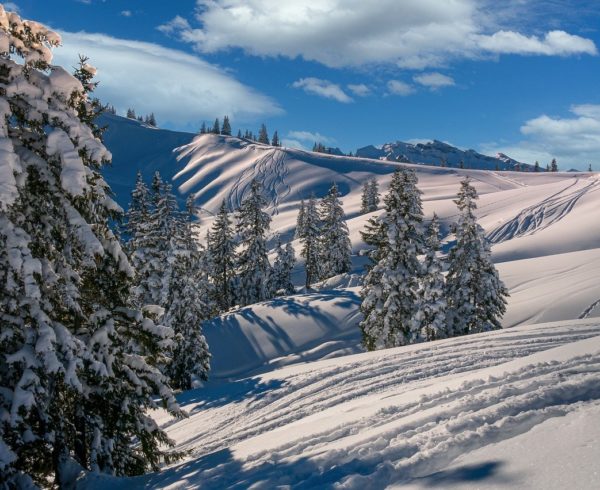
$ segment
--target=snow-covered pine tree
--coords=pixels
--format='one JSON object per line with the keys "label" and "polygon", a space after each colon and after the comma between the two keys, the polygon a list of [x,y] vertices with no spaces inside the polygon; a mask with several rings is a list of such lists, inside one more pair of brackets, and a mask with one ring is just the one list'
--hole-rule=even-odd
{"label": "snow-covered pine tree", "polygon": [[202,323],[211,316],[214,310],[211,304],[209,283],[202,269],[201,251],[194,236],[193,224],[194,214],[193,196],[190,196],[186,203],[187,212],[185,221],[177,223],[168,259],[171,274],[168,293],[164,307],[165,311],[163,323],[171,328],[174,332],[171,364],[166,365],[166,372],[170,379],[172,387],[180,389],[190,389],[193,385],[194,380],[206,380],[208,376],[210,356],[207,343],[202,331]]}
{"label": "snow-covered pine tree", "polygon": [[146,120],[147,124],[148,124],[153,127],[157,127],[157,124],[156,119],[154,113],[150,113],[149,117],[148,115]]}
{"label": "snow-covered pine tree", "polygon": [[428,227],[426,236],[425,247],[424,274],[422,278],[420,288],[421,306],[415,318],[420,322],[421,337],[428,341],[447,337],[446,308],[447,304],[446,299],[445,280],[442,273],[443,267],[440,259],[437,254],[440,248],[439,231],[439,222],[435,212]]}
{"label": "snow-covered pine tree", "polygon": [[223,123],[221,129],[221,134],[224,135],[231,136],[232,132],[232,129],[229,121],[229,117],[228,116],[224,116]]}
{"label": "snow-covered pine tree", "polygon": [[[60,37],[37,22],[22,20],[17,13],[7,13],[0,5],[0,29],[3,39],[0,56],[0,143],[3,155],[0,162],[0,317],[2,328],[0,343],[0,487],[27,488],[37,485],[63,487],[69,484],[65,470],[73,461],[89,470],[121,475],[139,473],[154,467],[165,457],[164,446],[170,441],[146,412],[162,402],[175,414],[179,411],[167,383],[152,362],[162,362],[162,349],[168,345],[171,332],[127,306],[133,272],[120,243],[108,225],[122,214],[98,170],[111,158],[98,136],[100,131],[93,122],[95,110],[88,97],[94,82],[83,83],[60,67],[51,65],[52,47],[60,45]],[[97,70],[86,62],[77,68],[90,81]],[[148,356],[139,355],[142,345]]]}
{"label": "snow-covered pine tree", "polygon": [[352,266],[351,259],[351,245],[348,228],[346,222],[341,200],[339,198],[339,192],[335,182],[331,187],[326,196],[321,200],[319,212],[321,223],[321,228],[319,250],[321,269],[320,268],[321,279],[326,279],[330,277],[350,271]]}
{"label": "snow-covered pine tree", "polygon": [[232,283],[235,273],[235,265],[237,261],[236,250],[236,245],[231,221],[229,217],[229,213],[225,201],[223,201],[212,227],[207,240],[207,251],[210,257],[212,268],[210,273],[215,293],[215,299],[218,306],[221,311],[226,311],[232,306],[234,298],[232,287]]}
{"label": "snow-covered pine tree", "polygon": [[304,199],[302,199],[297,217],[297,221],[295,233],[295,238],[298,239],[304,237],[305,227],[305,204]]}
{"label": "snow-covered pine tree", "polygon": [[278,133],[277,129],[273,134],[273,135],[271,143],[272,146],[277,147],[281,145],[278,134]]}
{"label": "snow-covered pine tree", "polygon": [[501,328],[499,321],[506,309],[506,299],[508,292],[501,280],[491,258],[491,253],[483,230],[477,222],[474,212],[478,194],[467,177],[462,182],[456,203],[460,212],[459,221],[453,226],[453,232],[456,236],[456,243],[449,253],[449,268],[446,280],[446,296],[448,304],[448,312],[449,336],[463,335]]}
{"label": "snow-covered pine tree", "polygon": [[258,137],[258,142],[264,144],[269,144],[269,138],[266,126],[265,124],[261,124]]}
{"label": "snow-covered pine tree", "polygon": [[214,134],[220,134],[220,123],[218,118],[216,118],[213,125],[212,130],[211,132]]}
{"label": "snow-covered pine tree", "polygon": [[361,213],[367,213],[372,212],[377,210],[380,201],[378,189],[378,184],[376,179],[372,178],[364,183],[363,188],[361,199]]}
{"label": "snow-covered pine tree", "polygon": [[553,172],[558,172],[558,166],[556,158],[553,158],[550,165],[550,171]]}
{"label": "snow-covered pine tree", "polygon": [[306,282],[305,280],[306,289],[309,289],[314,282],[318,281],[321,275],[320,271],[319,248],[321,225],[317,205],[317,200],[313,193],[310,197],[305,207],[302,229],[302,234],[299,236],[302,244],[301,254],[305,259]]}
{"label": "snow-covered pine tree", "polygon": [[273,296],[270,285],[271,266],[268,259],[266,241],[270,226],[271,218],[269,214],[264,211],[267,203],[262,194],[262,186],[259,181],[253,180],[250,187],[250,194],[242,203],[236,214],[237,218],[237,231],[240,238],[241,249],[238,259],[238,274],[239,284],[238,297],[240,305],[247,305],[266,300]]}
{"label": "snow-covered pine tree", "polygon": [[140,266],[136,261],[140,257],[134,257],[133,251],[139,248],[139,241],[143,239],[145,235],[151,209],[150,208],[151,203],[150,192],[143,179],[141,172],[137,172],[135,187],[131,194],[131,201],[126,215],[125,232],[128,239],[127,244],[127,249],[130,255],[130,260],[135,270]]}
{"label": "snow-covered pine tree", "polygon": [[135,110],[131,108],[128,108],[126,113],[126,117],[130,119],[137,119],[137,117],[135,113]]}
{"label": "snow-covered pine tree", "polygon": [[360,324],[363,335],[363,344],[369,350],[385,347],[392,347],[416,342],[420,340],[419,324],[414,319],[420,308],[420,301],[418,287],[422,269],[418,256],[423,250],[422,215],[419,191],[416,187],[416,177],[413,171],[400,169],[394,173],[388,193],[384,199],[386,214],[382,216],[383,226],[374,235],[380,239],[381,230],[386,230],[386,242],[380,250],[372,255],[380,259],[368,272],[361,292],[362,302],[361,307],[364,317]]}
{"label": "snow-covered pine tree", "polygon": [[238,129],[237,138],[241,139],[242,138],[242,134],[241,129]]}
{"label": "snow-covered pine tree", "polygon": [[295,289],[291,280],[291,275],[295,262],[295,256],[293,247],[289,242],[283,247],[280,240],[278,240],[276,251],[276,256],[273,267],[272,276],[272,291],[276,294],[280,294],[287,295],[294,294]]}
{"label": "snow-covered pine tree", "polygon": [[199,133],[202,134],[206,134],[207,132],[206,123],[203,121],[201,126],[200,129]]}

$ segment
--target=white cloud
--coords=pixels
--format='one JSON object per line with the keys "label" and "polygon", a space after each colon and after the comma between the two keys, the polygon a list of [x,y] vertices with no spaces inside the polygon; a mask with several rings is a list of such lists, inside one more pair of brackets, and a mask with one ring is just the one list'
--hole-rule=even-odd
{"label": "white cloud", "polygon": [[346,94],[340,86],[329,81],[313,77],[309,77],[298,80],[292,84],[292,87],[302,89],[308,93],[335,100],[344,103],[349,103],[354,100]]}
{"label": "white cloud", "polygon": [[288,138],[282,138],[282,146],[287,147],[299,149],[308,151],[310,149],[306,146],[301,142],[300,141]]}
{"label": "white cloud", "polygon": [[120,39],[101,34],[61,32],[63,46],[55,50],[54,63],[69,67],[74,65],[80,52],[89,56],[91,63],[98,67],[98,79],[100,83],[96,93],[103,101],[112,103],[121,114],[130,106],[140,113],[154,112],[159,122],[183,129],[196,129],[199,121],[227,114],[233,119],[244,120],[281,113],[281,109],[274,100],[241,83],[224,71],[195,56],[155,44]]}
{"label": "white cloud", "polygon": [[557,157],[561,169],[575,168],[586,169],[590,163],[597,169],[600,167],[600,105],[586,104],[571,106],[570,111],[573,117],[561,117],[542,115],[527,121],[519,129],[526,139],[512,145],[500,145],[488,144],[483,147],[489,151],[500,151],[507,154],[516,159],[522,159],[530,163],[537,160],[544,165],[549,162],[551,158]]}
{"label": "white cloud", "polygon": [[251,55],[298,57],[318,62],[330,67],[362,66],[375,63],[392,64],[406,68],[421,69],[445,64],[452,59],[473,58],[500,54],[553,55],[598,54],[592,40],[558,30],[553,30],[540,36],[531,35],[508,28],[500,29],[497,25],[510,21],[514,23],[519,19],[507,19],[501,7],[489,2],[478,2],[474,0],[380,0],[374,3],[355,0],[285,0],[198,0],[193,27],[188,20],[178,17],[160,28],[192,44],[201,53],[212,53],[233,48],[240,48]]}
{"label": "white cloud", "polygon": [[20,8],[16,3],[12,2],[4,2],[3,4],[5,11],[10,12],[15,12],[19,13],[20,12]]}
{"label": "white cloud", "polygon": [[323,135],[317,132],[303,131],[289,131],[287,135],[288,138],[305,142],[315,143],[316,142],[326,143],[330,144],[335,142],[335,139]]}
{"label": "white cloud", "polygon": [[131,17],[132,15],[132,11],[130,10],[122,10],[120,13],[121,16],[127,17]]}
{"label": "white cloud", "polygon": [[454,80],[450,77],[437,72],[433,72],[431,73],[425,73],[414,76],[413,79],[415,82],[419,84],[434,90],[449,86],[454,86],[455,84]]}
{"label": "white cloud", "polygon": [[362,97],[368,96],[371,92],[371,90],[367,85],[363,84],[348,84],[347,87],[355,96]]}
{"label": "white cloud", "polygon": [[391,80],[387,82],[387,88],[389,92],[394,95],[407,96],[415,92],[414,87],[404,82],[397,80]]}

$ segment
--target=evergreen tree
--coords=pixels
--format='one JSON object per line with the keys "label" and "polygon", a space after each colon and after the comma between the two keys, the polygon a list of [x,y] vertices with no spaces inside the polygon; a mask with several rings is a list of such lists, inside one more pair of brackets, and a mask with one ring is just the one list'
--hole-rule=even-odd
{"label": "evergreen tree", "polygon": [[593,171],[592,169],[592,165],[590,164],[589,163],[588,172],[592,172]]}
{"label": "evergreen tree", "polygon": [[206,134],[207,132],[207,130],[205,122],[203,121],[199,132],[201,133],[199,134]]}
{"label": "evergreen tree", "polygon": [[127,110],[126,117],[130,119],[137,119],[134,109],[128,108]]}
{"label": "evergreen tree", "polygon": [[212,133],[215,134],[220,134],[220,123],[218,118],[216,118],[212,128]]}
{"label": "evergreen tree", "polygon": [[258,137],[258,142],[264,144],[269,144],[269,137],[267,131],[266,125],[265,124],[261,124]]}
{"label": "evergreen tree", "polygon": [[506,309],[507,290],[499,277],[491,258],[491,253],[482,228],[477,222],[474,213],[476,206],[477,193],[467,177],[462,182],[456,203],[461,213],[458,222],[453,228],[456,238],[456,243],[449,253],[449,269],[446,279],[447,289],[449,336],[474,333],[501,328],[499,321]]}
{"label": "evergreen tree", "polygon": [[271,143],[272,146],[277,147],[281,146],[280,140],[279,139],[277,130],[276,130],[273,135]]}
{"label": "evergreen tree", "polygon": [[221,134],[224,135],[231,136],[232,132],[232,129],[229,121],[229,117],[228,116],[224,116],[223,123],[221,130]]}
{"label": "evergreen tree", "polygon": [[425,247],[426,253],[424,264],[424,272],[420,288],[421,307],[416,316],[417,321],[420,322],[420,332],[423,339],[429,341],[447,337],[445,286],[445,280],[442,272],[443,268],[440,260],[437,255],[440,247],[439,234],[439,223],[436,215],[434,214],[427,231]]}
{"label": "evergreen tree", "polygon": [[539,172],[540,170],[540,166],[538,161],[536,159],[534,166],[534,170],[535,172]]}
{"label": "evergreen tree", "polygon": [[242,137],[241,129],[238,129],[237,138],[241,139]]}
{"label": "evergreen tree", "polygon": [[295,238],[298,239],[303,237],[305,232],[305,203],[303,199],[301,201],[300,208],[298,213],[295,234]]}
{"label": "evergreen tree", "polygon": [[276,256],[272,273],[272,290],[274,293],[288,295],[295,293],[295,289],[291,281],[291,275],[295,261],[295,257],[294,250],[291,243],[287,243],[285,247],[282,247],[281,241],[278,240],[276,251]]}
{"label": "evergreen tree", "polygon": [[372,178],[364,183],[363,188],[361,199],[361,213],[367,213],[372,212],[377,210],[380,200],[378,189],[378,184],[376,178]]}
{"label": "evergreen tree", "polygon": [[550,171],[552,172],[556,172],[558,171],[558,167],[557,160],[554,158],[553,158],[550,165]]}
{"label": "evergreen tree", "polygon": [[150,113],[149,117],[148,115],[147,118],[146,123],[150,125],[150,126],[157,127],[157,124],[156,119],[154,113]]}
{"label": "evergreen tree", "polygon": [[112,199],[110,190],[99,171],[111,156],[100,140],[101,131],[94,123],[97,105],[89,99],[95,83],[80,83],[84,79],[91,80],[96,70],[86,62],[79,65],[76,79],[59,66],[51,66],[52,48],[60,44],[60,36],[36,22],[22,20],[15,12],[8,15],[0,5],[0,25],[6,46],[0,61],[0,135],[3,141],[2,182],[0,189],[0,319],[3,328],[0,338],[0,487],[25,488],[34,485],[64,487],[75,482],[68,481],[67,466],[73,461],[90,471],[120,475],[139,474],[169,458],[164,449],[170,441],[147,413],[162,402],[174,414],[180,413],[166,381],[154,364],[167,361],[162,354],[172,332],[127,305],[133,270],[109,223],[120,218],[120,209]]}
{"label": "evergreen tree", "polygon": [[212,226],[207,242],[208,253],[210,254],[212,265],[211,277],[214,285],[217,304],[221,311],[229,309],[233,304],[233,295],[232,284],[235,272],[234,271],[236,260],[236,243],[234,240],[232,224],[230,219],[229,214],[225,201],[223,201],[218,214]]}
{"label": "evergreen tree", "polygon": [[141,115],[137,117],[137,120],[140,122],[144,122],[144,120],[142,116]]}
{"label": "evergreen tree", "polygon": [[187,199],[187,212],[185,221],[177,223],[173,244],[168,257],[171,275],[168,294],[166,298],[164,324],[172,328],[174,333],[172,355],[172,361],[167,367],[167,373],[174,388],[191,389],[194,379],[206,380],[208,376],[210,356],[205,338],[202,332],[202,322],[211,317],[214,311],[210,298],[211,289],[207,277],[202,269],[201,251],[194,237],[193,226],[193,196]]}
{"label": "evergreen tree", "polygon": [[334,183],[325,197],[321,200],[319,212],[320,216],[321,224],[320,247],[321,279],[325,279],[340,274],[345,273],[350,271],[352,266],[351,257],[351,245],[348,228],[345,219],[342,203],[339,198],[339,194],[336,183]]}
{"label": "evergreen tree", "polygon": [[391,347],[416,342],[422,339],[416,315],[420,309],[419,280],[423,270],[417,256],[423,251],[422,220],[420,193],[416,187],[416,177],[413,171],[402,169],[394,173],[388,193],[384,199],[386,214],[380,219],[384,222],[381,227],[373,230],[373,239],[380,240],[382,230],[386,233],[385,242],[380,245],[381,249],[371,254],[380,260],[368,271],[361,294],[362,299],[361,308],[364,318],[360,325],[363,335],[363,344],[369,350],[384,347]]}
{"label": "evergreen tree", "polygon": [[264,210],[267,203],[262,194],[262,186],[257,180],[253,180],[251,185],[250,194],[242,203],[237,213],[237,230],[240,237],[241,249],[238,260],[239,290],[238,294],[240,305],[246,305],[251,304],[269,299],[272,295],[270,284],[271,266],[268,259],[266,241],[266,236],[270,228],[271,217]]}
{"label": "evergreen tree", "polygon": [[316,197],[312,194],[309,200],[305,207],[302,229],[302,233],[300,236],[302,247],[301,255],[305,258],[306,279],[305,284],[308,290],[311,284],[317,281],[321,276],[320,268],[319,245],[321,229]]}

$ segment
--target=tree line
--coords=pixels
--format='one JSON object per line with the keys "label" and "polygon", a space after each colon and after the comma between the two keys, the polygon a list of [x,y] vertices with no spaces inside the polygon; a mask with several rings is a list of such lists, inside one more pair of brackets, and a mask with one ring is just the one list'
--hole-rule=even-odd
{"label": "tree line", "polygon": [[[281,142],[277,130],[273,133],[273,136],[270,140],[266,126],[263,122],[260,127],[257,135],[251,131],[246,129],[243,134],[240,128],[237,133],[237,137],[241,139],[245,139],[272,146],[281,146]],[[216,118],[212,126],[208,127],[203,121],[198,134],[218,134],[228,136],[232,136],[232,128],[228,116],[224,116],[222,125],[218,117]]]}

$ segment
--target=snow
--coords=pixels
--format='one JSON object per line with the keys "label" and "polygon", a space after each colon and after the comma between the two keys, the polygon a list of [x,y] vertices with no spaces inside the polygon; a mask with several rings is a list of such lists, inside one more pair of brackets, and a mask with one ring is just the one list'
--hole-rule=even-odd
{"label": "snow", "polygon": [[[85,488],[206,488],[274,488],[281,484],[297,488],[331,487],[344,488],[376,488],[409,483],[417,486],[452,473],[451,466],[458,457],[457,466],[478,451],[496,451],[500,444],[506,454],[539,433],[531,431],[551,421],[571,421],[580,415],[591,421],[600,404],[598,377],[600,366],[600,327],[596,321],[578,320],[509,329],[427,343],[288,366],[259,375],[184,393],[178,398],[190,417],[175,421],[159,413],[156,418],[175,441],[178,449],[190,451],[188,459],[159,473],[131,479],[111,479],[93,476],[85,480]],[[570,488],[579,488],[576,482],[597,481],[598,467],[591,452],[584,452],[592,464],[578,467],[576,474],[563,471],[562,481]],[[542,480],[545,466],[529,468],[534,482]],[[511,459],[506,458],[502,469],[512,472]],[[553,462],[561,454],[552,453]]]}
{"label": "snow", "polygon": [[[315,285],[315,290],[239,308],[205,324],[203,330],[212,353],[210,379],[204,387],[179,394],[179,400],[190,417],[176,421],[160,409],[152,415],[176,443],[176,449],[190,452],[184,461],[155,474],[125,480],[89,475],[81,481],[81,488],[272,488],[283,485],[293,488],[384,488],[393,486],[455,488],[598,488],[598,419],[600,412],[600,257],[599,187],[596,173],[503,172],[410,165],[418,175],[426,221],[438,214],[444,253],[454,244],[448,230],[459,214],[454,201],[461,179],[469,175],[480,196],[475,214],[492,243],[493,259],[510,294],[502,330],[363,354],[360,344],[359,291],[365,258],[357,253],[365,247],[360,234],[367,220],[381,211],[360,215],[362,185],[374,177],[384,193],[397,163],[318,154],[214,135],[194,135],[147,128],[115,116],[105,116],[110,125],[106,140],[115,162],[104,174],[125,207],[139,167],[147,177],[157,168],[172,182],[183,200],[193,194],[200,209],[202,237],[224,199],[234,209],[247,196],[254,177],[262,181],[272,220],[270,246],[293,239],[299,203],[313,192],[322,197],[334,181],[340,190],[352,245],[352,271]],[[304,283],[300,240],[293,240],[297,262],[292,279],[297,286]]]}

